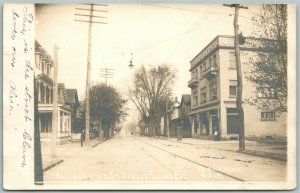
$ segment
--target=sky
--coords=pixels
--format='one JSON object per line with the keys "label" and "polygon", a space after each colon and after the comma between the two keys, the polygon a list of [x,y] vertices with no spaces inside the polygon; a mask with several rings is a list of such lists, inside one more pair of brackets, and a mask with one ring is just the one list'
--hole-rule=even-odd
{"label": "sky", "polygon": [[[95,12],[95,15],[106,17],[102,19],[97,18],[95,21],[101,21],[108,24],[93,24],[92,31],[92,45],[91,78],[91,82],[104,82],[104,78],[101,78],[99,74],[100,69],[108,68],[114,70],[113,78],[109,79],[108,83],[118,89],[121,93],[126,94],[128,87],[132,84],[133,80],[134,69],[142,65],[149,67],[164,64],[170,65],[177,73],[174,88],[174,95],[180,99],[182,94],[189,94],[190,90],[187,85],[190,78],[190,61],[214,38],[218,35],[234,35],[233,25],[234,9],[229,7],[225,7],[221,4],[142,4],[109,4],[105,7],[99,6],[95,8],[105,10],[108,12]],[[88,14],[88,12],[76,10],[75,8],[88,8],[88,5],[80,4],[48,4],[36,6],[36,39],[52,57],[53,55],[53,47],[55,43],[59,46],[58,55],[58,81],[64,83],[67,88],[77,88],[80,99],[84,99],[87,65],[88,23],[79,22],[73,21],[76,19],[86,19],[83,17],[75,16],[75,13]],[[250,18],[259,10],[259,5],[247,5],[248,9],[240,9],[239,26],[245,36],[251,35],[252,23]],[[131,69],[128,67],[132,52],[132,60],[135,67]]]}

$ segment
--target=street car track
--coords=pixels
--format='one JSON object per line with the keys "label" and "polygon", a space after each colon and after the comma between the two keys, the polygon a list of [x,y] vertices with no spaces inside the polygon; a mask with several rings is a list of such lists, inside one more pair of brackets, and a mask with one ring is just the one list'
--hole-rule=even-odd
{"label": "street car track", "polygon": [[143,141],[145,140],[135,139],[137,140],[152,147],[168,153],[174,156],[176,156],[182,159],[192,163],[203,167],[211,170],[215,172],[219,173],[223,175],[231,178],[238,181],[244,182],[246,181],[238,177],[236,177],[234,176],[223,172],[208,166],[197,162],[182,156],[169,151],[156,146],[150,143]]}
{"label": "street car track", "polygon": [[[140,146],[136,143],[133,143],[139,148],[144,152],[142,153],[144,153],[150,157],[155,161],[161,166],[165,169],[172,174],[175,172],[173,171],[160,161],[157,159],[151,154],[146,151],[145,150],[145,149]],[[182,180],[184,180],[183,178]]]}

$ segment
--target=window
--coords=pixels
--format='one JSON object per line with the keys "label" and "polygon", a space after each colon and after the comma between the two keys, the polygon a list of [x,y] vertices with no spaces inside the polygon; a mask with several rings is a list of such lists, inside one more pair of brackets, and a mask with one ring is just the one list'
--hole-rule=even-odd
{"label": "window", "polygon": [[40,102],[40,84],[41,83],[37,82],[37,87],[36,91],[37,89],[38,102]]}
{"label": "window", "polygon": [[261,112],[261,120],[271,120],[269,121],[274,120],[275,120],[275,112]]}
{"label": "window", "polygon": [[201,89],[201,104],[202,104],[207,102],[207,94],[206,87],[205,87]]}
{"label": "window", "polygon": [[216,59],[216,55],[214,55],[213,58],[213,64],[212,65],[216,67],[217,66]]}
{"label": "window", "polygon": [[235,69],[236,67],[235,56],[235,52],[229,52],[229,68],[231,69]]}
{"label": "window", "polygon": [[212,83],[210,86],[210,100],[214,100],[217,99],[217,84],[216,83]]}
{"label": "window", "polygon": [[236,97],[237,95],[237,81],[235,80],[230,80],[229,91],[229,96],[232,97]]}
{"label": "window", "polygon": [[210,57],[209,62],[208,68],[212,67],[212,59]]}
{"label": "window", "polygon": [[237,86],[229,86],[229,94],[231,97],[235,96],[233,97],[237,96]]}
{"label": "window", "polygon": [[47,76],[49,76],[50,72],[50,66],[48,65],[46,65],[47,71]]}
{"label": "window", "polygon": [[200,67],[200,76],[202,76],[202,64]]}
{"label": "window", "polygon": [[43,59],[41,62],[41,70],[44,74],[45,72],[45,61]]}
{"label": "window", "polygon": [[203,72],[207,71],[206,70],[206,63],[204,63],[203,66]]}
{"label": "window", "polygon": [[257,65],[258,68],[264,68],[266,63],[266,56],[263,54],[258,54],[258,58]]}
{"label": "window", "polygon": [[268,87],[261,87],[259,88],[258,89],[258,97],[260,98],[264,98],[273,99],[277,97],[277,93],[275,89],[276,88]]}
{"label": "window", "polygon": [[198,104],[198,91],[195,91],[193,94],[193,106],[197,106]]}
{"label": "window", "polygon": [[198,70],[196,69],[194,70],[194,74],[193,78],[198,78]]}
{"label": "window", "polygon": [[43,83],[41,83],[40,86],[40,99],[41,103],[45,103],[45,87]]}
{"label": "window", "polygon": [[258,54],[258,62],[262,63],[266,62],[266,56],[263,54]]}
{"label": "window", "polygon": [[35,54],[35,64],[38,69],[41,67],[39,67],[40,61],[40,59],[39,54]]}

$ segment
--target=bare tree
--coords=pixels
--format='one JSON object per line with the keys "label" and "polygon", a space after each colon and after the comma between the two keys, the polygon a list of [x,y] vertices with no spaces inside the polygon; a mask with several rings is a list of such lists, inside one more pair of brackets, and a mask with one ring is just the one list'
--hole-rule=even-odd
{"label": "bare tree", "polygon": [[246,74],[246,78],[253,84],[256,89],[254,97],[247,99],[247,102],[258,107],[258,109],[266,111],[278,112],[279,114],[282,112],[287,112],[287,38],[287,5],[281,4],[269,4],[267,5],[263,5],[259,14],[252,18],[255,26],[256,26],[255,31],[253,31],[254,38],[249,39],[253,47],[259,48],[260,51],[257,56],[253,56],[249,58],[250,72]]}
{"label": "bare tree", "polygon": [[152,67],[149,69],[147,69],[143,66],[139,68],[135,71],[134,78],[134,84],[133,88],[129,88],[129,99],[134,103],[138,110],[140,114],[141,120],[144,126],[142,133],[145,133],[145,129],[149,130],[147,134],[154,135],[158,135],[160,117],[165,111],[165,103],[170,100],[170,98],[172,95],[172,87],[174,83],[175,71],[171,70],[169,66],[165,65],[160,65],[157,67]]}

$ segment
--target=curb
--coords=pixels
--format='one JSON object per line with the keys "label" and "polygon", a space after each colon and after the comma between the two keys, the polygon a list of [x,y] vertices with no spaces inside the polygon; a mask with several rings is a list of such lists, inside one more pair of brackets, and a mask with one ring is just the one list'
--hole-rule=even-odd
{"label": "curb", "polygon": [[63,162],[63,160],[61,159],[56,161],[55,161],[51,163],[47,166],[44,168],[43,167],[43,172],[44,172],[50,169]]}
{"label": "curb", "polygon": [[248,150],[247,150],[243,152],[239,152],[241,153],[255,156],[260,157],[266,158],[279,161],[287,162],[287,157],[283,155],[269,152],[263,152]]}
{"label": "curb", "polygon": [[[287,157],[283,155],[269,152],[263,152],[250,150],[246,150],[242,152],[238,152],[234,150],[222,149],[217,149],[219,150],[228,151],[232,152],[245,154],[254,156],[259,157],[266,158],[274,160],[286,162],[287,161]],[[191,145],[197,145],[195,144],[189,143],[187,142],[177,141],[169,139],[165,139],[168,141],[170,141],[180,143]]]}

